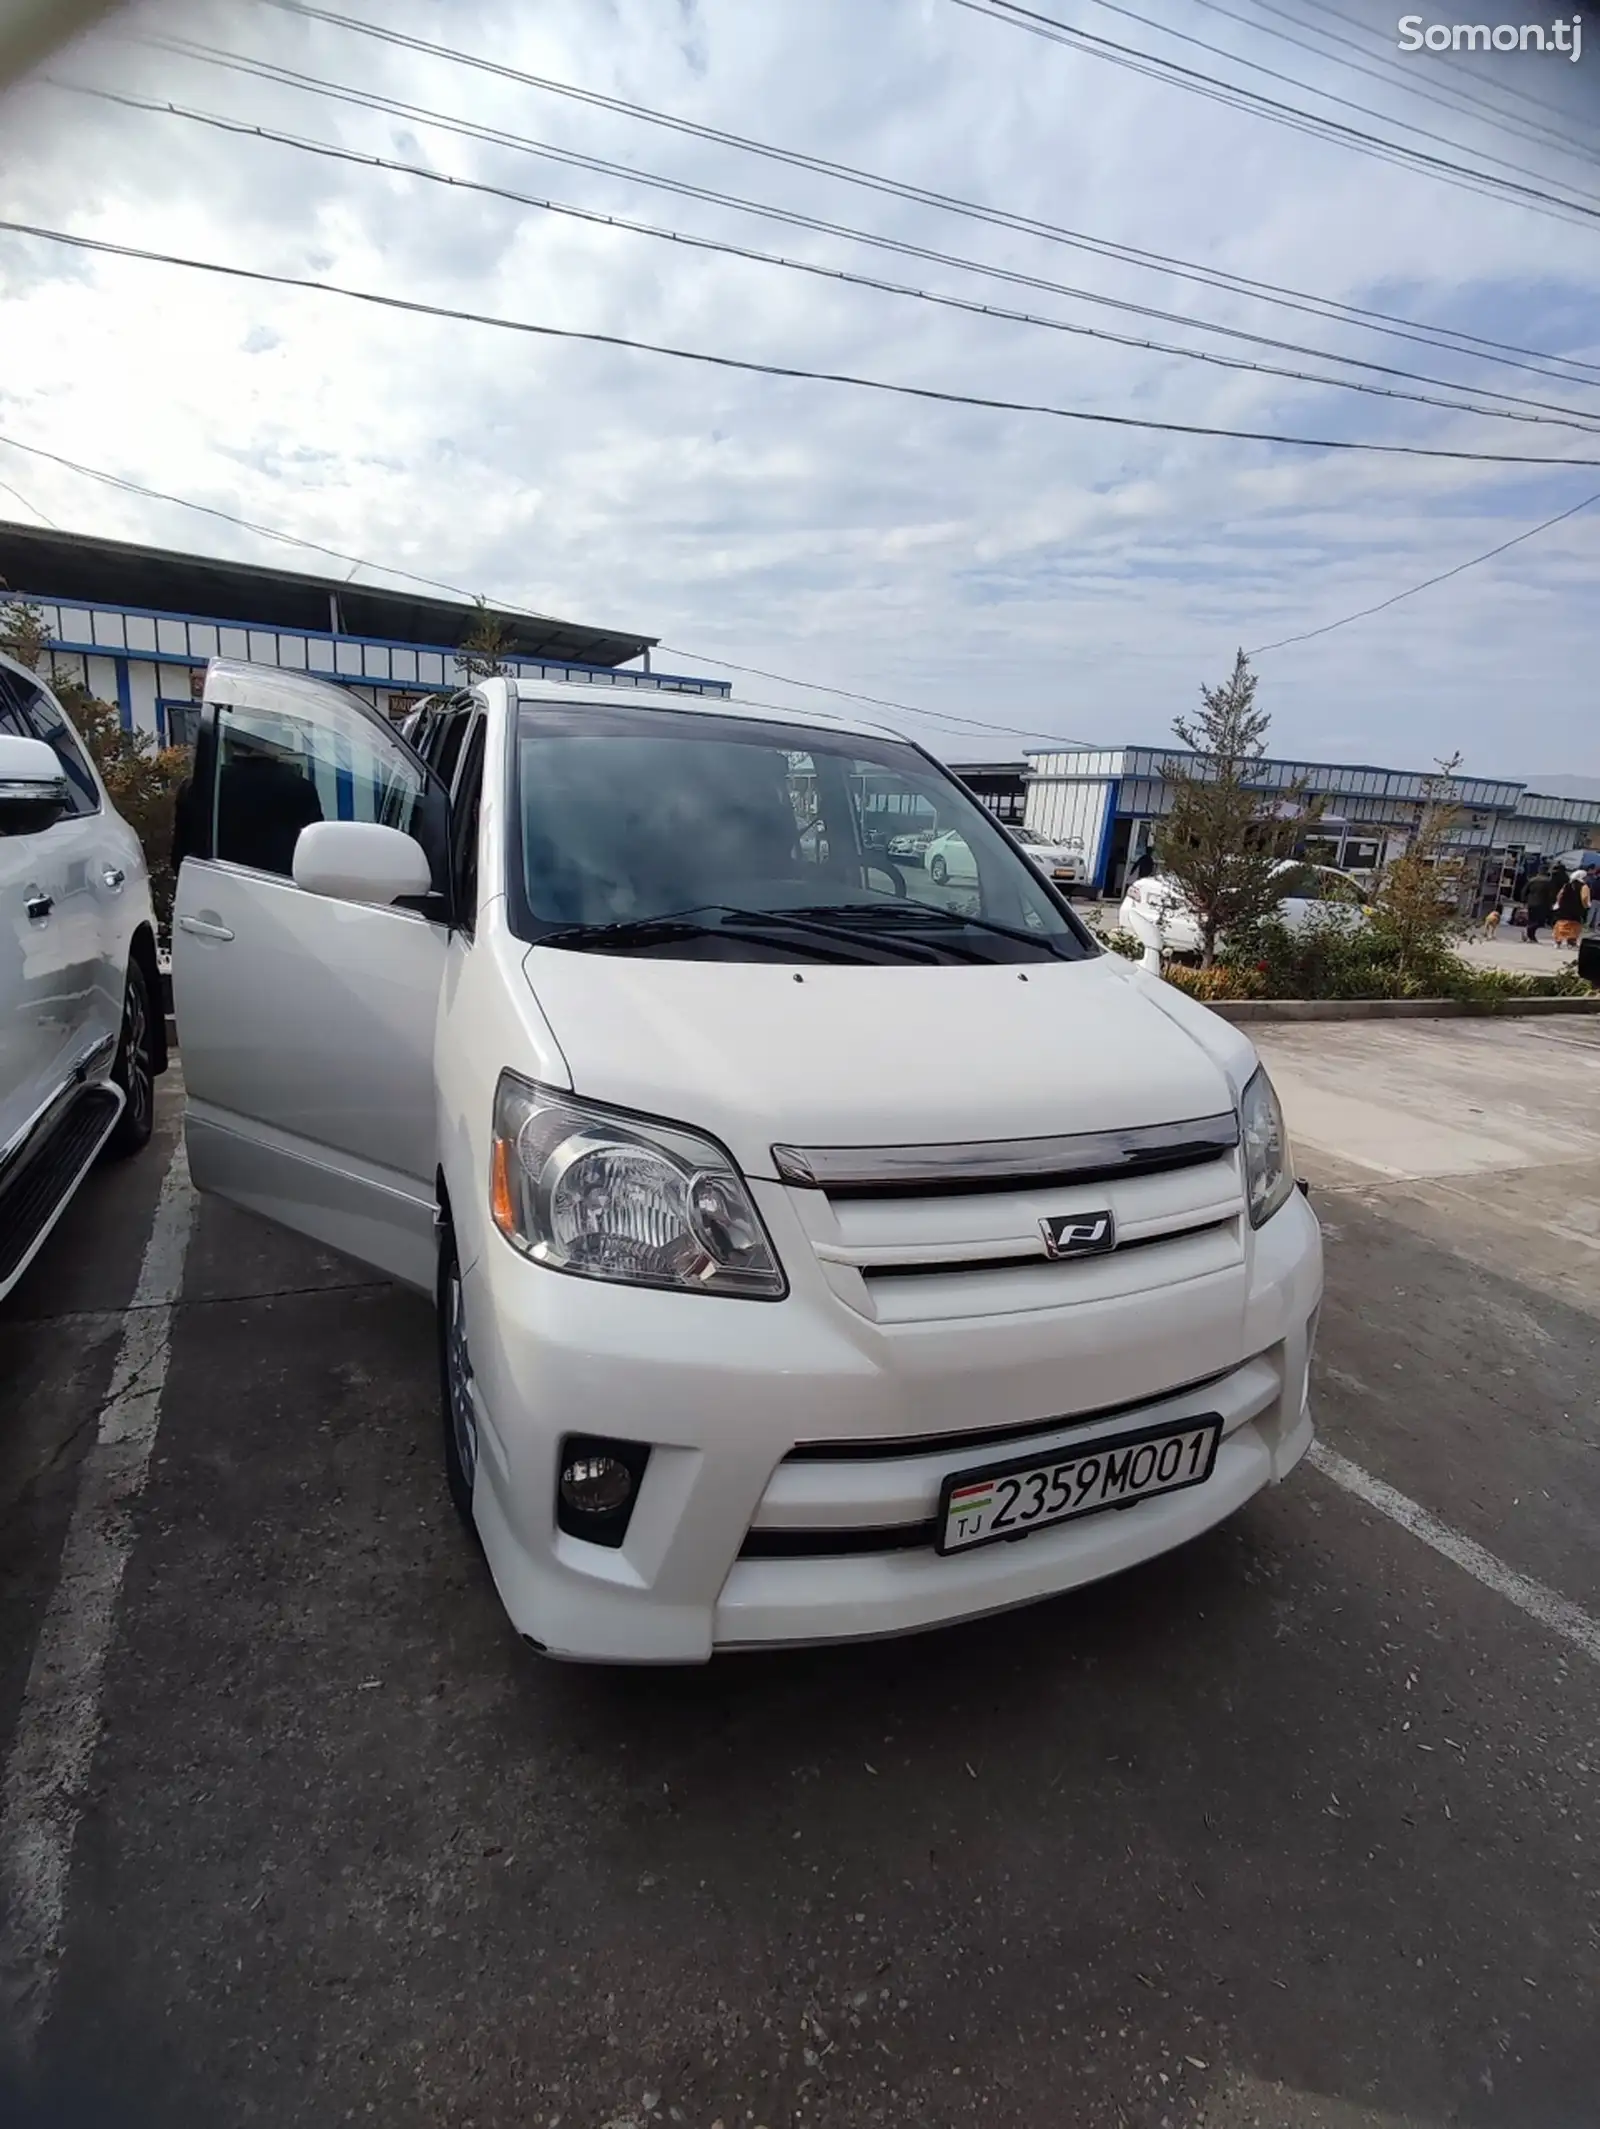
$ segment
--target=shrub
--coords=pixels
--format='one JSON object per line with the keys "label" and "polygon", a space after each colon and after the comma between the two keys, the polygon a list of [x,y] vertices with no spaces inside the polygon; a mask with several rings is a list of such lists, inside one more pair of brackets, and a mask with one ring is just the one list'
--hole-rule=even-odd
{"label": "shrub", "polygon": [[1145,949],[1140,942],[1125,930],[1115,929],[1107,932],[1090,923],[1089,928],[1100,944],[1118,955],[1135,960],[1142,958]]}
{"label": "shrub", "polygon": [[1219,962],[1208,968],[1174,964],[1165,971],[1165,980],[1174,987],[1203,1002],[1255,998],[1268,995],[1264,978],[1257,969]]}

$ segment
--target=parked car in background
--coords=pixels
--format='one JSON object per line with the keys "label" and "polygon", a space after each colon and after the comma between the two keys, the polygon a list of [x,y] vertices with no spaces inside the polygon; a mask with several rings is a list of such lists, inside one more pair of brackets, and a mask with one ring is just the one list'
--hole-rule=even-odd
{"label": "parked car in background", "polygon": [[1009,831],[1023,849],[1024,854],[1058,885],[1068,890],[1085,882],[1085,857],[1081,838],[1056,839],[1024,826],[1016,826]]}
{"label": "parked car in background", "polygon": [[135,1153],[152,1135],[155,1080],[167,1062],[155,929],[145,861],[138,839],[113,808],[92,762],[52,691],[25,667],[0,654],[0,1298],[16,1284],[101,1151]]}
{"label": "parked car in background", "polygon": [[[496,676],[460,693],[414,749],[366,702],[309,678],[217,660],[208,671],[196,759],[207,844],[180,869],[173,948],[194,1182],[436,1295],[445,1473],[517,1631],[543,1651],[603,1661],[700,1661],[721,1650],[892,1634],[1002,1610],[1127,1568],[1186,1542],[1292,1471],[1312,1442],[1308,1363],[1322,1286],[1319,1226],[1297,1188],[1278,1100],[1246,1034],[1100,946],[993,819],[923,749],[880,727],[791,717],[726,698],[654,697]],[[953,823],[977,862],[959,909],[902,895],[861,844],[863,789]],[[238,748],[268,749],[322,806],[283,867],[239,861],[219,796]],[[828,852],[799,847],[795,793],[814,794]]]}
{"label": "parked car in background", "polygon": [[915,865],[924,865],[928,848],[934,839],[936,831],[931,828],[893,836],[887,845],[887,854],[900,862]]}
{"label": "parked car in background", "polygon": [[[1368,890],[1360,881],[1333,868],[1287,859],[1274,868],[1282,884],[1282,897],[1274,914],[1291,931],[1303,930],[1314,923],[1358,931],[1369,922]],[[1155,874],[1130,884],[1119,910],[1119,927],[1142,938],[1144,929],[1153,925],[1159,932],[1161,951],[1181,955],[1201,952],[1202,940],[1198,917],[1181,888],[1167,875]]]}

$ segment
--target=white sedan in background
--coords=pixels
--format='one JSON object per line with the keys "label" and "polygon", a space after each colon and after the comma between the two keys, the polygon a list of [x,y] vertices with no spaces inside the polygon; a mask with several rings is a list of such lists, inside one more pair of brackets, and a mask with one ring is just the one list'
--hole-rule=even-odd
{"label": "white sedan in background", "polygon": [[[1061,843],[1024,827],[1013,827],[1008,831],[1031,864],[1063,889],[1080,883],[1083,877],[1083,853],[1081,839]],[[965,839],[955,830],[937,834],[927,846],[924,858],[928,873],[935,885],[976,883],[977,873],[972,853]]]}
{"label": "white sedan in background", "polygon": [[[1275,868],[1285,887],[1275,915],[1289,931],[1301,931],[1314,923],[1358,931],[1368,922],[1367,891],[1355,877],[1333,868],[1288,859]],[[1180,887],[1169,877],[1157,874],[1130,884],[1119,910],[1119,928],[1143,940],[1152,928],[1159,934],[1161,952],[1175,954],[1200,953],[1202,945],[1198,916]]]}

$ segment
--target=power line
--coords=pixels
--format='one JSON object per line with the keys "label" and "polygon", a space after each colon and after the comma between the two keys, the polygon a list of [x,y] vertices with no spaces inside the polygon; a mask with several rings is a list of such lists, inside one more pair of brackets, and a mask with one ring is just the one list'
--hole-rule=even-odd
{"label": "power line", "polygon": [[[1207,98],[1351,149],[1477,192],[1505,199],[1570,223],[1586,224],[1600,219],[1600,204],[1586,197],[1568,198],[1393,141],[1337,120],[1299,109],[1280,100],[1075,27],[1009,0],[955,0],[955,4],[973,12]],[[262,0],[262,4],[284,6],[291,0]]]}
{"label": "power line", "polygon": [[[1419,101],[1466,116],[1479,116],[1510,137],[1593,162],[1594,144],[1580,142],[1545,125],[1506,110],[1504,106],[1431,75],[1425,85],[1414,67],[1392,57],[1380,59],[1356,40],[1274,4],[1274,0],[1252,0],[1258,11],[1360,56],[1356,59],[1339,59],[1324,48],[1221,4],[1221,0],[1196,0],[1199,5],[1246,28],[1276,38],[1321,59],[1336,58],[1336,62],[1391,89],[1401,87]],[[1377,58],[1375,66],[1362,63]]]}
{"label": "power line", "polygon": [[0,486],[47,526],[54,530],[61,529],[37,504],[33,502],[11,483],[0,480]]}
{"label": "power line", "polygon": [[[1115,0],[1094,0],[1094,3],[1119,16],[1224,59],[1274,80],[1370,118],[1381,116],[1367,106],[1328,90],[1321,89],[1243,55],[1231,52],[1202,38],[1174,29]],[[1386,117],[1385,122],[1395,125],[1422,138],[1464,153],[1478,154],[1483,160],[1524,177],[1539,178],[1543,174],[1479,149],[1468,149],[1465,144],[1403,119]],[[1200,0],[1200,4],[1235,21],[1245,22],[1247,27],[1260,27],[1216,4],[1216,0]],[[1009,9],[1013,0],[995,0],[995,5]],[[1381,81],[1385,78],[1366,68],[1357,69]],[[1568,190],[1577,190],[1560,179],[1544,179],[1564,186]],[[1140,54],[1157,65],[1164,64],[1154,55]],[[1595,201],[1591,195],[1581,195],[1593,205],[1600,209],[1600,201]],[[1321,114],[1299,114],[1317,119]],[[1301,49],[1315,51],[1314,47],[1301,45]],[[1268,30],[1267,34],[1285,34]],[[1392,146],[1404,146],[1392,142]],[[1299,40],[1287,39],[1293,43]]]}
{"label": "power line", "polygon": [[[1,433],[0,444],[128,493],[194,511],[287,545],[326,555],[380,575],[398,576],[476,603],[477,596],[447,582],[358,556],[206,504],[150,487]],[[1078,745],[1037,729],[968,718],[736,663],[704,652],[662,644],[663,651],[702,663],[931,720],[1009,736],[1044,738],[1055,744]],[[1317,637],[1379,612],[1505,552],[1600,502],[1600,491],[1492,549],[1370,607],[1318,628],[1259,647],[1247,655],[1254,657]],[[490,599],[491,610],[513,618],[549,619],[511,602]],[[753,706],[790,710],[794,705],[762,703]]]}
{"label": "power line", "polygon": [[1479,392],[1511,403],[1498,407],[1261,363],[1039,315],[655,225],[444,172],[399,159],[300,136],[252,122],[97,88],[74,88],[79,93],[126,108],[173,117],[239,137],[253,138],[327,159],[421,179],[458,191],[484,195],[599,226],[669,242],[685,248],[774,266],[794,272],[890,294],[965,313],[1204,363],[1225,369],[1493,418],[1600,433],[1579,410],[1474,386],[1452,387],[1449,380],[1392,370],[1385,372],[1453,390]]}
{"label": "power line", "polygon": [[[259,1],[380,41],[673,132],[1059,244],[1315,315],[1352,320],[1373,330],[1474,356],[1487,355],[1518,369],[1555,362],[1591,375],[1562,381],[1600,381],[1600,366],[1497,341],[1453,327],[1435,326],[1104,239],[798,150],[788,149],[516,68],[508,64],[293,0]],[[445,128],[516,149],[801,226],[809,227],[1086,300],[1108,303],[1113,299],[890,240],[583,154],[362,91],[355,91],[273,63],[248,60],[187,39],[164,37],[145,40],[175,54]],[[1164,312],[1144,313],[1217,333],[1232,330]],[[1562,371],[1534,371],[1561,378]]]}
{"label": "power line", "polygon": [[[263,537],[317,553],[363,568],[375,569],[474,603],[478,596],[452,584],[391,565],[379,565],[320,542],[284,532],[217,507],[170,494],[83,463],[0,432],[0,444],[142,498],[173,504],[220,520]],[[552,617],[529,614],[525,617],[547,620]]]}
{"label": "power line", "polygon": [[[1569,115],[1557,105],[1534,95],[1503,76],[1496,83],[1503,94],[1551,115],[1564,118]],[[1332,0],[1316,0],[1319,12],[1332,17],[1369,37],[1372,33],[1370,24],[1332,4]],[[1432,63],[1440,69],[1446,68],[1470,77],[1474,74],[1471,65],[1454,53],[1430,55]]]}
{"label": "power line", "polygon": [[1,218],[0,229],[92,253],[205,273],[236,280],[326,294],[388,310],[571,343],[605,346],[743,373],[841,386],[938,404],[1039,416],[1127,430],[1441,461],[1525,465],[1600,467],[1600,459],[1461,450],[1406,443],[1304,436],[1292,433],[1189,423],[976,394],[681,347],[636,337],[509,318],[355,288],[338,283],[162,252]]}
{"label": "power line", "polygon": [[[0,444],[130,494],[204,514],[276,542],[328,556],[374,574],[398,576],[477,604],[478,596],[452,584],[385,563],[376,562],[216,507],[159,490],[0,432]],[[705,654],[660,645],[669,655],[683,656],[788,685],[839,696],[932,721],[998,733],[1003,736],[1041,738],[1064,745],[1059,734],[969,718],[915,704],[902,703],[734,663]],[[506,601],[486,599],[491,611],[508,617],[548,621],[550,617]],[[756,707],[802,712],[794,705],[759,702],[746,698]],[[28,500],[8,483],[0,483],[26,504]],[[29,504],[41,518],[46,515]]]}
{"label": "power line", "polygon": [[1255,658],[1267,652],[1308,641],[1374,615],[1483,563],[1575,516],[1600,501],[1600,491],[1494,547],[1418,584],[1409,587],[1374,605],[1313,629],[1262,646],[1247,654]]}

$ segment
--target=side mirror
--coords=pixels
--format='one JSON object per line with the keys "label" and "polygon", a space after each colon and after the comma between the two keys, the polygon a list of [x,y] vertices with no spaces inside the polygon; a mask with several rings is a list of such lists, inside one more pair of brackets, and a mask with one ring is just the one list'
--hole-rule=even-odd
{"label": "side mirror", "polygon": [[0,733],[0,836],[35,833],[54,825],[69,809],[69,790],[58,757],[45,741]]}
{"label": "side mirror", "polygon": [[402,898],[429,895],[433,885],[428,858],[416,839],[393,827],[371,822],[336,821],[314,823],[301,830],[293,854],[294,885],[311,894],[368,905],[387,906]]}

